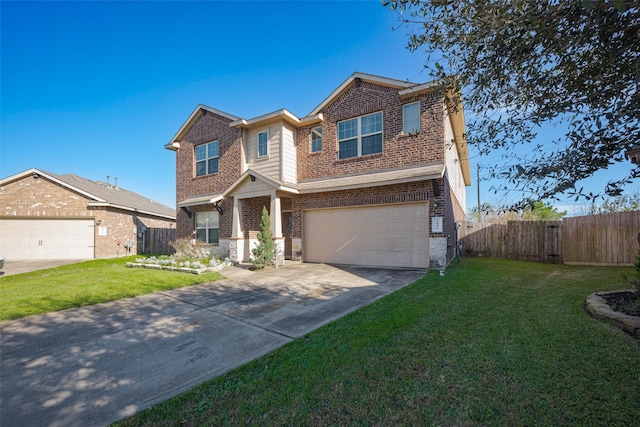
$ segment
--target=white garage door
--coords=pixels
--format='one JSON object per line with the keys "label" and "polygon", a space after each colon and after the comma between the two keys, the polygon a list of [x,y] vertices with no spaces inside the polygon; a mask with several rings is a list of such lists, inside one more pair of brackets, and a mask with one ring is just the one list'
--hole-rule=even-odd
{"label": "white garage door", "polygon": [[10,260],[15,259],[94,259],[94,220],[74,219],[1,219],[0,224],[0,256]]}
{"label": "white garage door", "polygon": [[303,227],[304,257],[305,261],[369,266],[427,268],[429,264],[428,241],[428,207],[426,203],[365,207],[315,210],[303,212]]}

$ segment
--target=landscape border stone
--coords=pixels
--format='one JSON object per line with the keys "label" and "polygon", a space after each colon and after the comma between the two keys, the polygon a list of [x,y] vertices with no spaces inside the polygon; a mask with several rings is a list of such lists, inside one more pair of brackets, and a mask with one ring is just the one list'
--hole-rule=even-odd
{"label": "landscape border stone", "polygon": [[597,319],[604,320],[615,326],[636,337],[640,338],[640,317],[628,315],[614,310],[608,304],[606,300],[603,296],[610,294],[631,293],[635,293],[635,290],[619,290],[615,291],[604,291],[591,294],[587,299],[585,304],[585,308],[588,313]]}
{"label": "landscape border stone", "polygon": [[127,262],[126,266],[132,268],[146,268],[187,273],[196,274],[198,275],[201,274],[220,271],[229,265],[231,265],[231,263],[224,262],[214,267],[206,267],[198,269],[194,269],[190,268],[182,267],[164,266],[156,264],[147,264],[131,262]]}

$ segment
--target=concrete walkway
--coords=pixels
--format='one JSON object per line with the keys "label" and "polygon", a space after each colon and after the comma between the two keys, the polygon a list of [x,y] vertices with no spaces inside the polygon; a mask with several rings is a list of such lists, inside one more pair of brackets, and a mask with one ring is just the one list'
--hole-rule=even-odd
{"label": "concrete walkway", "polygon": [[223,270],[226,280],[102,304],[0,323],[0,426],[104,426],[178,394],[273,350],[286,343],[406,285],[420,278],[426,271],[395,270],[294,263],[282,268],[256,272],[234,267]]}

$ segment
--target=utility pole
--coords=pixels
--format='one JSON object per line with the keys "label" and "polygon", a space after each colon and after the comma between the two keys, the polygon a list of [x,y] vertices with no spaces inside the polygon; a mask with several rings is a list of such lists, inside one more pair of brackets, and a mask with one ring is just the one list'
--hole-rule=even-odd
{"label": "utility pole", "polygon": [[477,163],[477,209],[479,222],[483,222],[482,219],[481,207],[480,192],[480,165],[481,164]]}

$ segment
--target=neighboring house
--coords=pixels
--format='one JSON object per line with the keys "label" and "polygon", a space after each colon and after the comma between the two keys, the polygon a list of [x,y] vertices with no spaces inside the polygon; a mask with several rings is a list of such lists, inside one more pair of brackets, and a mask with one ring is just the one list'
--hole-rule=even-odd
{"label": "neighboring house", "polygon": [[312,262],[373,266],[444,269],[453,256],[457,221],[464,220],[466,211],[465,186],[471,185],[463,111],[446,105],[444,88],[434,83],[419,84],[355,72],[307,116],[300,118],[284,109],[246,120],[200,104],[165,147],[176,152],[177,237],[194,237],[209,244],[213,253],[239,261],[248,261],[255,245],[263,206],[269,210],[278,264],[289,258]]}
{"label": "neighboring house", "polygon": [[630,148],[630,149],[626,150],[625,155],[629,158],[632,163],[636,164],[640,164],[640,145],[635,145]]}
{"label": "neighboring house", "polygon": [[58,175],[36,169],[31,169],[0,180],[0,256],[9,259],[85,259],[114,257],[142,252],[143,238],[147,228],[170,228],[175,226],[175,210],[155,202],[140,195],[124,189],[115,184],[89,180],[72,174]]}

